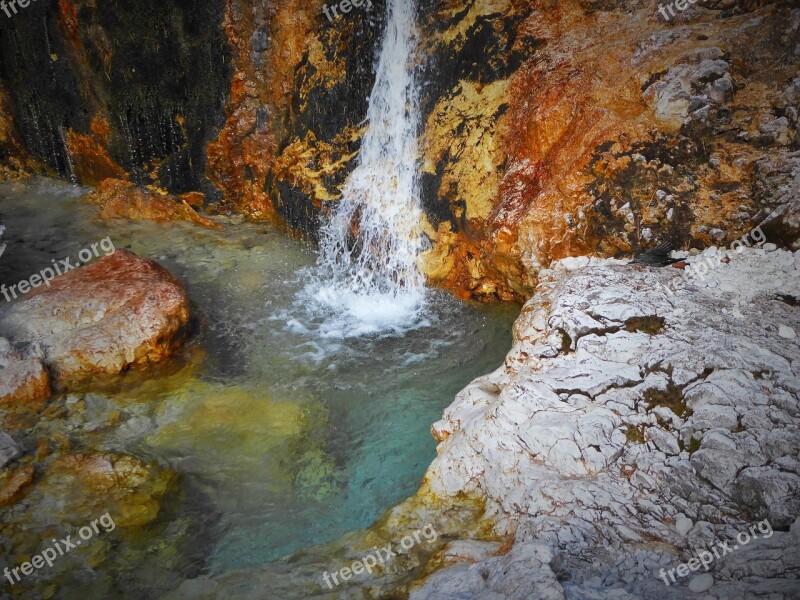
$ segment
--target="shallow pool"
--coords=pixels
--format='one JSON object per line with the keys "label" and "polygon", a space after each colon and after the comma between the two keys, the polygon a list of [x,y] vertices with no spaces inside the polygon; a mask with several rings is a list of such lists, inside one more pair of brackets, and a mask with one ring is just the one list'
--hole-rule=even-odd
{"label": "shallow pool", "polygon": [[[83,393],[83,403],[95,412],[80,417],[86,432],[81,439],[86,446],[156,460],[182,474],[188,499],[161,520],[189,518],[208,529],[203,547],[194,549],[196,570],[214,575],[238,568],[268,562],[369,525],[391,507],[414,493],[436,450],[429,428],[468,381],[497,367],[511,345],[511,326],[518,307],[465,304],[442,292],[431,291],[424,311],[414,326],[390,333],[341,337],[325,325],[325,315],[316,315],[303,292],[316,258],[313,249],[268,226],[221,218],[225,231],[208,230],[187,224],[96,220],[96,208],[81,199],[87,190],[47,180],[0,185],[0,220],[6,227],[7,250],[0,260],[0,282],[17,283],[59,258],[76,255],[79,250],[108,236],[116,246],[156,260],[185,284],[195,309],[198,328],[180,365],[146,381],[132,375],[112,390]],[[95,433],[84,422],[113,410],[121,411],[120,427]],[[164,588],[185,575],[180,570],[152,585]]]}

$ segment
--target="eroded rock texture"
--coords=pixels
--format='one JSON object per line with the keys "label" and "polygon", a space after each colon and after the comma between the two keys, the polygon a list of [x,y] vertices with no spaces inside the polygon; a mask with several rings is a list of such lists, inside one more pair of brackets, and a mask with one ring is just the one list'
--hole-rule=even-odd
{"label": "eroded rock texture", "polygon": [[223,105],[230,85],[229,51],[221,23],[224,3],[220,0],[175,3],[147,0],[133,4],[117,1],[98,3],[80,0],[36,1],[5,21],[0,33],[1,79],[13,102],[16,128],[27,150],[48,167],[49,172],[91,185],[109,177],[130,176],[135,182],[156,182],[173,193],[195,190],[214,193],[205,176],[206,146],[224,121]]}
{"label": "eroded rock texture", "polygon": [[[421,262],[431,282],[481,300],[529,298],[540,270],[553,260],[578,255],[621,256],[666,239],[683,248],[729,243],[781,208],[767,231],[774,244],[795,247],[800,219],[795,202],[800,98],[800,10],[791,2],[729,2],[700,0],[666,21],[654,5],[639,0],[555,2],[551,0],[422,0],[419,7],[420,165],[426,232],[434,244]],[[154,184],[172,193],[201,192],[214,210],[240,212],[255,220],[272,220],[314,239],[322,215],[336,202],[358,154],[384,21],[385,2],[376,0],[328,22],[323,0],[253,3],[242,0],[137,4],[40,1],[15,17],[1,33],[2,74],[22,143],[33,156],[63,176],[93,183],[110,177]],[[20,157],[22,149],[0,140],[0,158]]]}
{"label": "eroded rock texture", "polygon": [[50,377],[42,361],[41,351],[37,348],[29,348],[22,352],[17,349],[5,338],[0,338],[0,404],[14,404],[23,405],[45,399],[51,395],[50,382]]}
{"label": "eroded rock texture", "polygon": [[[676,269],[654,269],[571,258],[542,273],[540,285],[515,326],[515,344],[503,367],[464,389],[432,430],[441,445],[426,478],[432,492],[450,497],[468,495],[484,499],[500,530],[515,536],[514,550],[502,561],[496,558],[455,566],[435,575],[413,599],[478,598],[527,598],[522,589],[537,589],[543,598],[683,598],[690,578],[664,585],[659,569],[673,569],[705,549],[727,541],[738,549],[715,559],[710,568],[713,598],[794,597],[800,588],[800,555],[796,550],[800,528],[800,321],[800,252],[749,250],[729,255],[701,279]],[[736,537],[761,522],[754,541],[744,543]],[[531,574],[531,561],[519,561],[517,556],[535,555],[543,570]],[[692,259],[696,262],[717,254],[715,249]]]}
{"label": "eroded rock texture", "polygon": [[[759,172],[774,172],[796,147],[796,110],[800,13],[788,4],[698,2],[667,24],[651,4],[639,2],[500,2],[456,6],[435,2],[428,31],[439,55],[460,47],[462,64],[445,58],[438,64],[446,70],[463,65],[456,82],[437,99],[425,127],[426,203],[437,205],[439,218],[431,223],[440,231],[431,274],[448,285],[469,290],[477,297],[529,296],[539,268],[554,259],[583,254],[622,255],[662,239],[699,247],[734,239],[777,208],[776,188],[759,196]],[[774,234],[791,243],[783,225]]]}
{"label": "eroded rock texture", "polygon": [[124,250],[120,250],[87,266],[71,270],[50,282],[49,286],[35,289],[5,312],[0,319],[0,330],[17,343],[38,344],[43,352],[43,359],[58,387],[70,386],[103,375],[116,375],[130,368],[155,363],[171,355],[182,343],[189,321],[189,300],[184,288],[166,271],[155,263]]}

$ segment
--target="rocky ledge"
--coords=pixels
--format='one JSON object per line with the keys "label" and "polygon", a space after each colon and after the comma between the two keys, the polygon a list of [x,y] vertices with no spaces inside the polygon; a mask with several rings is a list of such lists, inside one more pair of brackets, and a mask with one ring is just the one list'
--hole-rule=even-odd
{"label": "rocky ledge", "polygon": [[37,351],[53,378],[53,384],[59,389],[84,382],[99,375],[117,375],[130,368],[157,362],[169,356],[180,346],[189,323],[189,301],[183,286],[165,270],[154,262],[124,250],[119,250],[91,264],[71,270],[51,281],[48,287],[39,287],[10,307],[0,320],[0,334],[11,339],[14,343],[30,349],[24,356],[12,348],[3,349],[7,341],[0,339],[0,401],[39,396],[37,390],[48,382],[38,365]]}
{"label": "rocky ledge", "polygon": [[[432,494],[448,498],[469,496],[484,501],[498,533],[514,540],[509,552],[474,557],[438,571],[411,595],[411,600],[567,598],[679,598],[706,591],[704,598],[797,598],[800,591],[800,347],[796,332],[800,332],[800,252],[742,249],[727,256],[713,248],[688,259],[691,264],[714,264],[702,277],[677,269],[649,269],[609,260],[567,259],[542,272],[541,282],[515,326],[515,344],[503,367],[466,387],[432,430],[441,445],[425,480]],[[716,549],[707,570],[690,560]],[[479,542],[462,539],[462,548]]]}

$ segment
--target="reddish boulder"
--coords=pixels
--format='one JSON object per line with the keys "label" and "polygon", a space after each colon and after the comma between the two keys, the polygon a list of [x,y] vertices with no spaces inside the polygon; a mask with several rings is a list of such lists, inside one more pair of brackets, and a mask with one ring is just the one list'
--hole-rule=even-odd
{"label": "reddish boulder", "polygon": [[68,272],[53,281],[49,287],[38,288],[12,307],[0,322],[0,330],[18,343],[37,342],[44,352],[44,360],[59,388],[85,381],[94,376],[119,374],[129,368],[157,362],[171,355],[181,344],[189,319],[189,304],[187,295],[181,284],[165,270],[154,262],[121,249],[89,265]]}

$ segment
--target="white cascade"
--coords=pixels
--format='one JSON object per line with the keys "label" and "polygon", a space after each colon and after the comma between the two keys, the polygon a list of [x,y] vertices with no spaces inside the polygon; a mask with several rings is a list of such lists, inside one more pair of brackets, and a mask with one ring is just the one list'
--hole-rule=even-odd
{"label": "white cascade", "polygon": [[368,127],[363,139],[357,165],[344,185],[342,197],[321,229],[318,265],[320,279],[313,294],[315,300],[350,321],[351,325],[330,334],[356,335],[400,328],[414,320],[424,303],[425,291],[424,278],[417,268],[417,258],[427,243],[420,226],[422,214],[416,165],[419,120],[418,97],[414,74],[417,36],[414,0],[389,0],[387,25],[378,62],[375,84],[371,94],[367,117]]}

